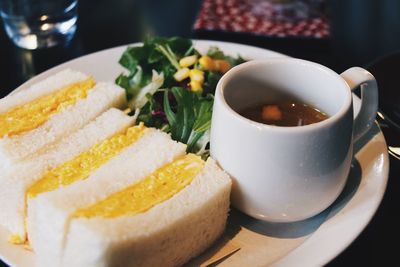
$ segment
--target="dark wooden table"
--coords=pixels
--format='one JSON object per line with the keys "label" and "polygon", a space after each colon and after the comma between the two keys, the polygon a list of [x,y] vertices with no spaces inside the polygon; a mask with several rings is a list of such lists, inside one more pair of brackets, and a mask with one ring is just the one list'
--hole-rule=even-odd
{"label": "dark wooden table", "polygon": [[[221,33],[196,33],[192,31],[192,26],[201,5],[201,0],[155,0],[149,1],[117,0],[113,1],[105,0],[80,0],[78,27],[77,33],[70,45],[33,52],[16,48],[7,37],[2,26],[0,30],[0,96],[3,96],[31,77],[62,62],[96,51],[120,45],[141,41],[148,35],[179,36],[194,38],[223,40],[249,44],[273,50],[297,57],[315,61],[326,65],[339,73],[352,66],[367,66],[378,58],[393,53],[400,52],[400,0],[341,0],[328,2],[332,31],[331,38],[323,41],[319,40],[280,39]],[[328,266],[376,266],[399,265],[398,241],[400,240],[400,215],[399,211],[400,197],[400,161],[390,157],[390,174],[386,194],[376,214],[365,230],[361,234],[348,248],[328,264]],[[399,134],[384,132],[387,141],[400,143]]]}

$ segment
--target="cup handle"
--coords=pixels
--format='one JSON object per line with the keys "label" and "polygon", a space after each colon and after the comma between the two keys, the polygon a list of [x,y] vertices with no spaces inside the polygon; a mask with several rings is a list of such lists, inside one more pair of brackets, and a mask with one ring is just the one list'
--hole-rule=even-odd
{"label": "cup handle", "polygon": [[354,142],[361,138],[371,127],[373,125],[376,118],[376,114],[378,109],[378,90],[377,83],[374,77],[371,73],[364,69],[359,67],[353,67],[340,74],[342,78],[346,81],[352,91],[361,85],[361,106],[360,111],[356,117],[354,122],[353,133],[353,138]]}

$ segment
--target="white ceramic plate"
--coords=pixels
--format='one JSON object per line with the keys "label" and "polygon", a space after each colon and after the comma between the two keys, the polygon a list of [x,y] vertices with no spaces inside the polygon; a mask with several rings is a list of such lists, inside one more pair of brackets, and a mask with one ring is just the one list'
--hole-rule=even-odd
{"label": "white ceramic plate", "polygon": [[[232,210],[225,237],[200,257],[192,261],[193,266],[203,261],[220,248],[228,244],[239,246],[240,250],[224,260],[219,266],[263,266],[267,265],[284,266],[298,266],[300,262],[302,266],[319,266],[325,264],[335,257],[349,245],[360,233],[364,229],[375,213],[381,201],[386,188],[388,176],[388,155],[385,141],[382,133],[376,125],[364,139],[356,144],[356,155],[347,184],[342,194],[334,204],[319,215],[301,222],[279,224],[261,222],[246,216],[237,211]],[[126,46],[122,46],[88,55],[68,62],[51,69],[37,76],[21,86],[16,90],[22,90],[31,84],[67,67],[75,69],[93,75],[96,80],[114,80],[124,69],[117,63]],[[231,43],[208,41],[195,41],[196,46],[203,54],[211,45],[218,46],[226,53],[235,56],[239,54],[246,59],[255,59],[285,56],[278,53],[263,49]],[[34,254],[24,248],[7,243],[7,232],[0,226],[0,259],[13,266],[31,266],[34,261]],[[355,96],[355,107],[359,106],[359,101]]]}

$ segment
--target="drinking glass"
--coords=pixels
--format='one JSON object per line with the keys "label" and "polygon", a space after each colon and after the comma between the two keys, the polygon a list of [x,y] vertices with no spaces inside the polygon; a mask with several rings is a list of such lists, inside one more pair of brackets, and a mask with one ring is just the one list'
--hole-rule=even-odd
{"label": "drinking glass", "polygon": [[13,42],[19,47],[27,49],[34,49],[50,47],[57,45],[62,45],[68,43],[72,38],[76,30],[77,12],[77,8],[78,0],[0,0],[0,12],[6,32]]}

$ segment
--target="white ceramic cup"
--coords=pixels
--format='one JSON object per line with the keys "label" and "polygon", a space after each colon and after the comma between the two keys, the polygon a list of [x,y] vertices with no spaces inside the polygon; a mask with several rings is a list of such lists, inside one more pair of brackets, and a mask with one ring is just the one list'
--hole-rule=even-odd
{"label": "white ceramic cup", "polygon": [[[346,182],[350,168],[353,155],[353,143],[367,132],[373,124],[376,116],[378,101],[377,85],[373,76],[364,69],[357,67],[351,68],[339,75],[333,71],[319,64],[294,58],[274,58],[272,59],[250,61],[233,68],[224,75],[219,82],[216,89],[211,130],[211,156],[233,177],[232,203],[236,208],[253,217],[272,222],[290,222],[305,219],[319,213],[332,204],[341,192]],[[273,102],[286,97],[294,97],[327,113],[329,118],[320,122],[304,126],[292,127],[283,127],[267,125],[250,120],[238,114],[239,110],[254,105]],[[353,120],[353,107],[352,90],[361,84],[362,100],[359,114]]]}

